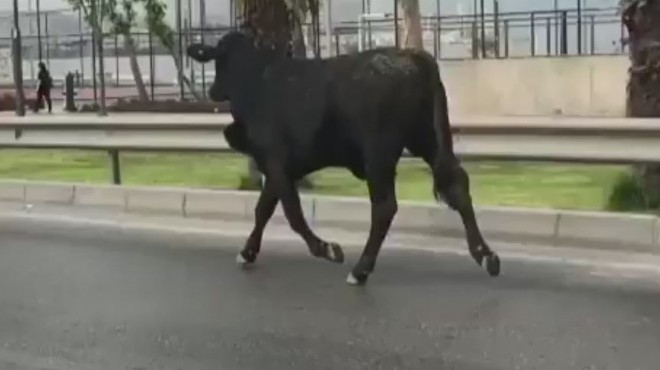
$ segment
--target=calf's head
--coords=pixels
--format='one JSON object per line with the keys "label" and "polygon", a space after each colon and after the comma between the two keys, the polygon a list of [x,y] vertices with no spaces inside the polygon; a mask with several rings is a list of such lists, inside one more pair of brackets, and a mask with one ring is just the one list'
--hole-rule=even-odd
{"label": "calf's head", "polygon": [[187,50],[187,54],[193,59],[201,63],[206,63],[211,61],[215,61],[215,78],[209,90],[209,97],[214,101],[224,101],[229,100],[232,87],[238,87],[245,82],[240,79],[250,73],[254,73],[256,54],[256,50],[253,42],[249,36],[237,31],[232,31],[223,36],[218,42],[216,46],[212,46],[199,43],[190,45]]}

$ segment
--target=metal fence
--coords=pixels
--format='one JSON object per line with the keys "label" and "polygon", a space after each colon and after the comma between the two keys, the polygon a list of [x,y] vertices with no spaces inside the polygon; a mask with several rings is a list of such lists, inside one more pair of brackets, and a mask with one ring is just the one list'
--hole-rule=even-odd
{"label": "metal fence", "polygon": [[[572,55],[620,54],[625,52],[625,39],[627,35],[621,21],[617,8],[568,8],[555,10],[523,12],[496,12],[482,14],[433,16],[422,18],[424,48],[441,60],[477,58],[497,58]],[[391,14],[383,14],[380,20],[365,20],[366,48],[395,45],[395,20]],[[357,50],[359,27],[358,21],[335,23],[336,50],[343,53]],[[402,22],[399,18],[399,33],[403,35]]]}
{"label": "metal fence", "polygon": [[[625,40],[627,36],[621,23],[617,8],[572,8],[544,11],[520,12],[499,12],[496,5],[491,13],[426,17],[422,18],[424,47],[440,60],[608,54],[626,53]],[[23,32],[23,69],[26,86],[36,86],[37,63],[40,59],[46,62],[56,83],[61,83],[68,72],[75,73],[78,88],[95,87],[96,52],[93,46],[93,34],[80,13],[66,9],[54,11],[42,11],[38,18],[34,12],[21,14],[21,25]],[[138,67],[151,97],[187,97],[186,89],[182,89],[173,58],[181,57],[185,75],[194,83],[196,91],[205,92],[215,73],[206,66],[194,63],[183,53],[171,55],[151,33],[139,30],[131,34],[136,46]],[[315,57],[315,49],[322,56],[353,53],[363,44],[365,49],[395,44],[395,22],[393,14],[384,14],[378,19],[370,18],[360,25],[358,20],[333,23],[333,49],[328,51],[324,41],[316,48],[309,44],[325,38],[323,26],[315,30],[310,23],[303,24],[303,28],[309,57]],[[108,34],[104,37],[105,63],[105,78],[109,98],[135,96],[133,73],[123,37]],[[176,12],[181,21],[181,28],[177,30],[177,43],[185,47],[191,43],[201,41],[212,43],[229,30],[229,24],[210,23],[202,8],[195,15],[190,5]],[[11,39],[0,34],[0,48],[10,48]],[[11,24],[11,15],[0,14],[0,24]],[[398,35],[403,35],[403,22],[399,14]]]}
{"label": "metal fence", "polygon": [[[518,117],[470,118],[452,117],[452,128],[454,148],[458,156],[466,160],[511,160],[614,164],[660,164],[660,127],[655,119],[606,118],[550,117]],[[78,114],[73,116],[32,116],[21,118],[11,116],[3,117],[3,123],[0,127],[0,148],[99,150],[109,152],[112,165],[114,183],[121,183],[119,153],[135,151],[158,152],[206,152],[227,153],[232,152],[223,135],[224,128],[233,121],[230,115],[207,114],[197,115],[166,114],[155,116],[116,114],[102,118],[91,115]],[[412,159],[408,153],[404,151],[404,158]]]}

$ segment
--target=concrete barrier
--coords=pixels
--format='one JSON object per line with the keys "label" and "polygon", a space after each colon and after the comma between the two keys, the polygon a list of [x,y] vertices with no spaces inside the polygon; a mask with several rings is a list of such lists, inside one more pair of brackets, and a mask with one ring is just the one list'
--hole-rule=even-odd
{"label": "concrete barrier", "polygon": [[0,188],[0,200],[5,201],[18,201],[22,202],[25,198],[25,184],[21,182],[2,182]]}
{"label": "concrete barrier", "polygon": [[26,183],[24,195],[25,197],[25,202],[29,204],[38,203],[62,204],[67,205],[72,204],[74,197],[75,189],[75,185],[71,184],[41,183]]}
{"label": "concrete barrier", "polygon": [[326,197],[318,197],[315,200],[313,219],[313,223],[333,225],[347,228],[358,227],[360,223],[370,219],[370,209],[364,206],[364,200],[358,198]]}
{"label": "concrete barrier", "polygon": [[[592,248],[621,249],[660,253],[660,219],[653,215],[627,214],[536,209],[490,207],[476,207],[477,219],[486,239],[548,245],[577,245]],[[174,216],[193,218],[221,218],[246,221],[254,220],[254,207],[259,196],[258,192],[145,187],[137,187],[60,183],[41,183],[14,181],[0,181],[0,200],[29,204],[52,203],[82,206],[112,207],[130,213],[163,213]],[[368,231],[371,218],[370,204],[367,199],[357,198],[314,196],[305,194],[300,198],[306,218],[311,225],[331,226]],[[392,227],[394,231],[417,234],[464,237],[465,231],[459,214],[445,206],[429,203],[399,201],[399,210]],[[280,204],[273,222],[285,221]]]}
{"label": "concrete barrier", "polygon": [[105,185],[76,185],[74,201],[74,205],[79,206],[84,206],[120,209],[125,209],[127,200],[125,189],[119,186]]}
{"label": "concrete barrier", "polygon": [[558,223],[558,235],[565,240],[574,240],[578,242],[581,240],[587,240],[593,243],[605,243],[615,245],[626,245],[630,244],[641,245],[652,245],[657,243],[656,234],[656,228],[658,225],[658,220],[657,216],[645,215],[612,214],[589,212],[561,212]]}
{"label": "concrete barrier", "polygon": [[625,116],[625,110],[627,75],[630,63],[626,55],[605,55],[603,56],[575,56],[446,61],[440,61],[441,74],[447,88],[450,111],[455,114],[520,115],[550,115],[557,114],[587,116]]}
{"label": "concrete barrier", "polygon": [[534,241],[541,241],[549,243],[553,242],[559,236],[557,232],[557,224],[560,212],[556,210],[512,208],[477,208],[476,215],[479,223],[484,234],[503,239],[509,239],[521,242]]}
{"label": "concrete barrier", "polygon": [[[313,225],[315,221],[315,203],[316,199],[310,196],[300,194],[300,201],[302,210],[305,217],[308,221],[310,225]],[[259,196],[255,194],[252,198],[248,200],[246,204],[247,214],[247,219],[254,222],[254,210]],[[287,222],[281,202],[278,202],[276,209],[270,221],[280,223]]]}
{"label": "concrete barrier", "polygon": [[223,218],[228,217],[242,219],[248,219],[248,213],[253,211],[247,208],[248,203],[255,198],[255,194],[249,192],[233,191],[225,191],[221,192],[208,190],[194,190],[190,189],[185,191],[185,200],[184,213],[186,217],[191,217],[212,218],[216,217]]}
{"label": "concrete barrier", "polygon": [[126,200],[126,212],[168,213],[184,215],[184,204],[185,194],[183,190],[177,189],[128,187],[125,192]]}

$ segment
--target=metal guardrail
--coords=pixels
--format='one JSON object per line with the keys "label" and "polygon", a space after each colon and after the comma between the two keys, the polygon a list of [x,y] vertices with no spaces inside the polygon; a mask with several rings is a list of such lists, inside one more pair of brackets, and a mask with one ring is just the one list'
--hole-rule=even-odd
{"label": "metal guardrail", "polygon": [[[513,117],[478,117],[464,118],[458,117],[453,119],[452,127],[456,152],[462,159],[479,160],[487,159],[591,163],[628,164],[660,163],[660,119]],[[219,152],[231,151],[224,138],[222,131],[232,120],[227,114],[166,114],[161,115],[145,114],[116,114],[106,117],[79,114],[63,116],[30,116],[26,117],[0,116],[0,148],[103,150],[109,152],[113,170],[113,182],[119,184],[121,180],[119,155],[120,151]]]}

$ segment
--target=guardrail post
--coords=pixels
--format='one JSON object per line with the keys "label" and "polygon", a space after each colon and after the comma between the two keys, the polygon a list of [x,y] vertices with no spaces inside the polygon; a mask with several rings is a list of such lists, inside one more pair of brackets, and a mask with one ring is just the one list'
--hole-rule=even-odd
{"label": "guardrail post", "polygon": [[251,183],[248,185],[252,188],[262,189],[263,185],[263,176],[259,170],[257,165],[255,161],[250,157],[248,161],[248,181]]}
{"label": "guardrail post", "polygon": [[121,183],[121,171],[119,153],[117,150],[110,150],[109,153],[112,165],[112,176],[113,184],[118,185],[122,184]]}

